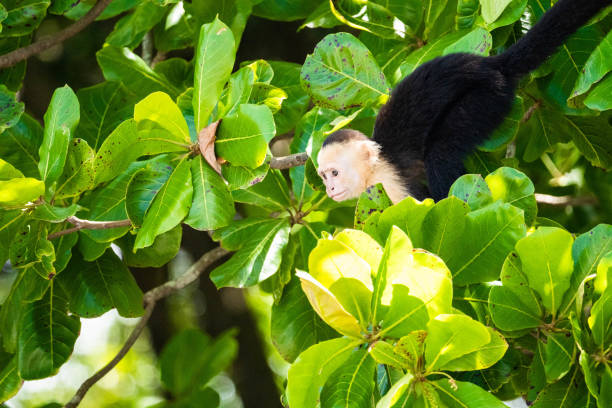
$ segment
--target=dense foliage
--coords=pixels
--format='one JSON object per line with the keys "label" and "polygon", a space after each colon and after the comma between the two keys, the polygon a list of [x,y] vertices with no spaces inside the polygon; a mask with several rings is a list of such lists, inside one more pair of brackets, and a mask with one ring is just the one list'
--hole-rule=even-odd
{"label": "dense foliage", "polygon": [[[456,181],[447,198],[437,203],[408,198],[393,206],[380,185],[371,187],[357,202],[335,203],[326,197],[316,171],[316,155],[326,135],[346,125],[371,135],[376,114],[397,82],[430,59],[458,51],[494,55],[513,43],[555,2],[534,0],[191,0],[113,0],[99,19],[120,17],[96,58],[106,81],[76,91],[67,86],[55,90],[41,125],[19,101],[26,61],[0,71],[0,260],[18,273],[0,309],[0,402],[18,393],[22,382],[53,376],[70,357],[83,319],[99,316],[114,308],[124,318],[143,315],[143,294],[129,268],[165,265],[181,247],[182,224],[209,232],[232,256],[209,274],[217,288],[259,286],[274,297],[270,323],[273,345],[291,365],[282,399],[290,407],[502,407],[501,401],[523,396],[537,407],[612,407],[612,287],[612,225],[612,158],[612,17],[607,9],[572,37],[546,64],[521,82],[513,110],[493,136],[465,161],[470,173]],[[207,384],[234,359],[237,347],[232,331],[214,340],[197,330],[175,336],[160,355],[161,377],[169,401],[158,406],[217,406],[220,398]],[[250,14],[274,20],[304,20],[303,28],[333,28],[301,65],[282,61],[253,60],[234,69],[236,50]],[[4,54],[30,43],[39,24],[51,13],[80,20],[95,2],[5,0],[0,6],[0,53]],[[306,152],[311,158],[303,165],[280,171],[272,160],[271,145],[291,138],[288,154]],[[538,203],[536,191],[564,199],[563,206]],[[152,58],[151,49],[160,55],[193,48],[193,57]]]}

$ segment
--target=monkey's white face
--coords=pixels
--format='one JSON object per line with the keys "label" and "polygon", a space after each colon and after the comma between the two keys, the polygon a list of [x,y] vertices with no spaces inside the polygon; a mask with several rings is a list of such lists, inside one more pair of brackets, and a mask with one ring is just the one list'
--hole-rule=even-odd
{"label": "monkey's white face", "polygon": [[336,201],[342,201],[358,197],[364,192],[367,186],[366,180],[371,171],[367,153],[361,147],[358,143],[333,143],[321,149],[317,158],[319,167],[318,172],[322,179],[326,187],[326,192],[329,197]]}

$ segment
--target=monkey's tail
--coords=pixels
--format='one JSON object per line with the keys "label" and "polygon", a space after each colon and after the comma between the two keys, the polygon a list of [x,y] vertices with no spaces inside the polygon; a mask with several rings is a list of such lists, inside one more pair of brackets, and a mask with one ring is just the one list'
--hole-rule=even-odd
{"label": "monkey's tail", "polygon": [[534,70],[549,57],[556,52],[557,48],[565,42],[567,38],[585,24],[602,9],[612,4],[612,0],[560,0],[541,17],[541,18],[522,38],[501,54],[493,57],[499,63],[500,70],[509,76],[519,78]]}

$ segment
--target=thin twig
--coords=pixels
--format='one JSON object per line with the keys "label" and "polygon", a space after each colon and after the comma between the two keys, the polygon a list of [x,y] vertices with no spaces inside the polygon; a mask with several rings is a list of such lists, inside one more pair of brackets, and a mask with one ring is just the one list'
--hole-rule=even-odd
{"label": "thin twig", "polygon": [[12,66],[32,56],[48,49],[72,37],[81,31],[95,20],[104,10],[108,6],[112,0],[99,0],[93,8],[81,19],[64,29],[52,35],[42,37],[41,39],[29,45],[18,49],[4,55],[0,56],[0,69]]}
{"label": "thin twig", "polygon": [[273,157],[270,162],[270,168],[277,169],[286,169],[299,166],[304,165],[308,159],[307,153],[299,153],[295,154],[281,157]]}
{"label": "thin twig", "polygon": [[524,114],[520,122],[523,123],[527,122],[531,117],[536,110],[541,106],[541,100],[536,100],[534,104],[530,106]]}
{"label": "thin twig", "polygon": [[64,230],[53,233],[48,235],[47,238],[49,240],[78,231],[82,229],[89,229],[93,230],[100,229],[109,229],[123,227],[132,225],[129,219],[114,221],[96,221],[84,220],[79,218],[75,216],[71,216],[65,220],[69,222],[75,226]]}
{"label": "thin twig", "polygon": [[142,58],[146,64],[150,66],[154,57],[153,55],[154,47],[154,41],[152,32],[148,31],[143,38],[142,43]]}
{"label": "thin twig", "polygon": [[197,280],[202,273],[218,260],[230,252],[220,247],[218,247],[206,253],[197,261],[189,267],[187,271],[176,280],[167,282],[146,292],[143,297],[143,302],[145,306],[145,312],[136,326],[120,350],[111,361],[84,382],[81,385],[73,397],[63,408],[74,408],[78,406],[90,388],[114,368],[129,351],[143,331],[147,323],[151,316],[157,301],[170,295],[187,286]]}
{"label": "thin twig", "polygon": [[556,196],[545,194],[536,193],[535,196],[537,202],[541,204],[545,204],[555,206],[572,206],[593,205],[597,205],[598,201],[596,197],[592,196],[575,197],[571,196]]}

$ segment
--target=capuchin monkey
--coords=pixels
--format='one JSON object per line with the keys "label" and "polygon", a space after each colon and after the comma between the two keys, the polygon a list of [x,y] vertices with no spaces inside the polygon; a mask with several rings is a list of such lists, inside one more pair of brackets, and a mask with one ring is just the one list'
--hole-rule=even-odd
{"label": "capuchin monkey", "polygon": [[462,160],[478,145],[487,139],[502,122],[511,109],[519,79],[535,69],[551,56],[564,41],[603,8],[612,4],[612,0],[559,0],[521,39],[499,55],[486,57],[464,53],[452,54],[434,59],[420,66],[395,87],[388,102],[382,107],[377,116],[372,140],[355,130],[340,130],[327,137],[318,155],[318,171],[325,184],[328,196],[337,201],[356,198],[369,186],[382,183],[391,200],[396,203],[408,195],[420,200],[429,197],[439,200],[446,197],[453,182],[465,172]]}

